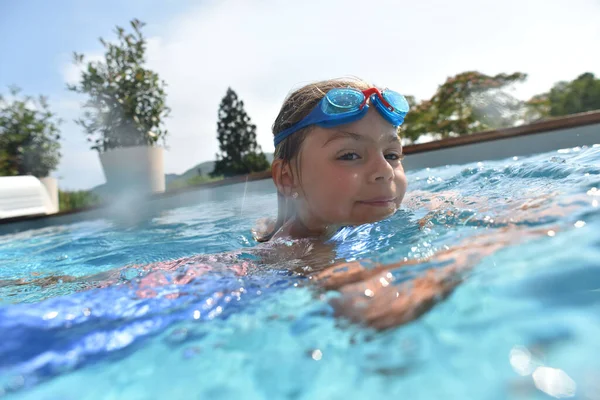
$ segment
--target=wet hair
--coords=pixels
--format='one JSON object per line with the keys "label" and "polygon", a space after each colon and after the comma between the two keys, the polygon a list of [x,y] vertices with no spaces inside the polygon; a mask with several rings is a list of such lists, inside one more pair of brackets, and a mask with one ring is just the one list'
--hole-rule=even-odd
{"label": "wet hair", "polygon": [[[273,136],[297,123],[308,115],[330,89],[351,87],[361,90],[367,89],[372,86],[358,78],[347,78],[345,79],[332,79],[309,84],[294,91],[286,98],[272,127]],[[293,167],[291,172],[297,174],[300,180],[300,155],[303,143],[308,133],[312,130],[314,126],[309,126],[289,136],[275,147],[274,160],[279,159]],[[277,219],[261,229],[254,230],[254,238],[260,242],[265,242],[271,239],[276,232],[291,218],[296,214],[293,202],[287,200],[286,196],[278,191],[278,212]]]}

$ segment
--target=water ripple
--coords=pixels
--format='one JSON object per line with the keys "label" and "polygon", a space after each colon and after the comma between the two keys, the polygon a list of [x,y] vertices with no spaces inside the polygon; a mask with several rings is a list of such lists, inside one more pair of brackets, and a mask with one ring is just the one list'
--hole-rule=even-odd
{"label": "water ripple", "polygon": [[[536,354],[553,362],[538,371],[565,371],[581,391],[586,389],[585,376],[600,367],[589,355],[599,351],[600,276],[594,263],[600,255],[600,208],[593,200],[599,200],[600,147],[572,149],[523,158],[419,170],[407,174],[413,196],[397,214],[384,222],[342,229],[328,242],[338,260],[360,260],[365,274],[376,272],[377,261],[400,264],[372,281],[381,287],[397,290],[425,273],[453,266],[476,265],[456,292],[421,319],[400,328],[379,333],[336,316],[341,291],[315,290],[304,272],[312,270],[302,259],[281,259],[272,264],[254,266],[270,249],[253,252],[249,227],[277,204],[272,187],[260,182],[249,185],[242,212],[243,185],[215,190],[198,206],[170,210],[137,227],[123,227],[105,220],[0,236],[0,393],[38,400],[50,392],[58,398],[156,398],[238,396],[277,398],[347,397],[350,386],[355,396],[388,397],[397,392],[412,398],[440,398],[449,393],[463,393],[463,397],[488,398],[491,392],[508,399],[518,390],[528,394],[544,386],[539,373],[515,390],[515,378],[509,354]],[[361,285],[344,287],[345,299],[356,304],[379,300],[378,295]],[[290,251],[308,255],[316,251],[309,242],[288,242]],[[186,262],[173,261],[199,254],[206,256]],[[327,264],[327,257],[315,253],[313,259]],[[228,257],[210,255],[237,250]],[[379,311],[385,311],[392,302],[382,302]]]}

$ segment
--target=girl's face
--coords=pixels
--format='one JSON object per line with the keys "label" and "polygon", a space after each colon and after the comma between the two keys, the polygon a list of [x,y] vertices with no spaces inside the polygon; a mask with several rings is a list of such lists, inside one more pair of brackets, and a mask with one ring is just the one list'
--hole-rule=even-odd
{"label": "girl's face", "polygon": [[407,180],[401,163],[402,155],[402,147],[395,128],[382,118],[375,109],[370,108],[366,115],[359,121],[329,129],[315,127],[306,137],[299,155],[300,159],[300,181],[295,190],[299,193],[296,203],[298,216],[307,227],[317,229],[330,225],[356,225],[379,221],[393,214],[400,205],[407,189]]}

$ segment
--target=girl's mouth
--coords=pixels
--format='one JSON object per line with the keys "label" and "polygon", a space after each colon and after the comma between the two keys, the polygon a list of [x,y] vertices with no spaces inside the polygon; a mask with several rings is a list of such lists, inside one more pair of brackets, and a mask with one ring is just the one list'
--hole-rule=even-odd
{"label": "girl's mouth", "polygon": [[396,199],[397,198],[376,198],[372,199],[363,201],[359,201],[359,203],[375,207],[388,207],[391,205],[395,205]]}

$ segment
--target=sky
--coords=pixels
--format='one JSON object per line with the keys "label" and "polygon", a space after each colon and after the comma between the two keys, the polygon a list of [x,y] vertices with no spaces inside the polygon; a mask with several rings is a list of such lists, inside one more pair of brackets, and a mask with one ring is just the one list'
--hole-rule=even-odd
{"label": "sky", "polygon": [[175,0],[169,1],[147,0],[0,0],[0,93],[7,94],[9,85],[18,85],[25,94],[49,96],[51,109],[62,118],[62,160],[54,174],[63,190],[88,189],[105,181],[97,153],[91,150],[81,129],[72,121],[80,115],[86,97],[66,91],[66,84],[77,82],[80,72],[72,63],[72,53],[76,51],[94,59],[102,58],[102,47],[97,38],[114,39],[114,26],[126,26],[131,19],[138,18],[146,23],[144,33],[148,39],[147,66],[156,71],[167,84],[167,103],[173,111],[165,123],[169,133],[165,161],[165,173],[181,173],[200,162],[214,159],[218,148],[216,133],[218,106],[228,87],[234,89],[245,104],[247,112],[257,126],[257,138],[264,151],[273,152],[271,127],[283,100],[290,91],[312,81],[352,75],[420,99],[430,98],[447,77],[469,70],[476,70],[486,74],[521,72],[528,73],[528,81],[515,87],[513,94],[522,100],[548,90],[558,81],[571,80],[586,71],[600,75],[600,0],[419,0],[360,0],[221,0],[207,1]]}

